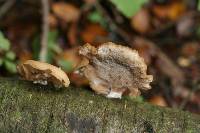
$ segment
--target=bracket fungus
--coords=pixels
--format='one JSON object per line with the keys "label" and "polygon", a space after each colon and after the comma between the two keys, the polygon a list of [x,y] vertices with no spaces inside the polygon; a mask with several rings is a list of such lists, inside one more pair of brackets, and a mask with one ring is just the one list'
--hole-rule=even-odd
{"label": "bracket fungus", "polygon": [[54,84],[54,86],[59,88],[62,87],[68,87],[70,83],[70,82],[67,75],[64,71],[57,67],[47,63],[32,60],[28,60],[23,63],[18,65],[17,68],[18,71],[21,76],[26,80],[33,81],[33,83],[37,83],[45,85],[47,85],[49,81],[50,82]]}
{"label": "bracket fungus", "polygon": [[89,62],[80,68],[81,71],[85,77],[89,80],[90,84],[90,86],[96,93],[105,95],[109,98],[121,98],[121,97],[124,93],[128,93],[129,95],[134,96],[140,95],[140,90],[146,90],[151,89],[150,83],[153,79],[153,75],[147,75],[146,73],[147,69],[147,65],[145,64],[144,59],[140,57],[137,51],[127,47],[115,44],[111,42],[108,42],[103,44],[96,48],[88,43],[81,47],[78,53],[88,59]]}

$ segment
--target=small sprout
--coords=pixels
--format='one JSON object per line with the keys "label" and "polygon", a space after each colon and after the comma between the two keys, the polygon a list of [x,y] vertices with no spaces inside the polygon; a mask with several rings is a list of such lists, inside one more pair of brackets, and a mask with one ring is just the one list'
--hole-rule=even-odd
{"label": "small sprout", "polygon": [[107,96],[109,98],[120,98],[123,94],[128,92],[130,96],[136,96],[140,95],[140,90],[147,90],[151,88],[152,87],[148,84],[153,81],[153,77],[152,75],[148,75],[146,74],[147,68],[146,64],[144,62],[143,58],[141,58],[138,54],[138,52],[127,47],[119,45],[117,45],[111,42],[108,42],[103,44],[96,48],[89,44],[85,44],[84,46],[80,48],[79,53],[79,54],[84,56],[85,57],[89,60],[89,63],[84,66],[82,66],[82,71],[84,76],[89,80],[90,84],[90,86],[93,90],[99,94],[103,94]]}
{"label": "small sprout", "polygon": [[59,68],[50,64],[42,62],[32,60],[28,60],[23,63],[17,66],[17,69],[21,76],[26,80],[33,81],[33,83],[38,83],[43,85],[47,85],[48,82],[52,82],[54,85],[54,86],[59,88],[65,86],[63,87],[68,87],[70,83],[70,82],[66,73]]}

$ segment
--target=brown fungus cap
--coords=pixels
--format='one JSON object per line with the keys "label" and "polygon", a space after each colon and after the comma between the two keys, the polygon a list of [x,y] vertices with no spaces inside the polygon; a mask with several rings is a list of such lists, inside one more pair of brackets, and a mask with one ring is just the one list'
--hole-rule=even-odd
{"label": "brown fungus cap", "polygon": [[140,93],[139,89],[140,90],[147,90],[151,88],[150,83],[153,79],[153,75],[148,75],[146,74],[147,68],[143,58],[140,57],[137,51],[127,47],[115,44],[111,42],[108,42],[103,44],[96,48],[89,44],[85,44],[84,46],[80,48],[79,53],[85,57],[89,60],[89,64],[84,66],[83,69],[83,73],[86,78],[90,81],[90,85],[93,90],[100,94],[103,94],[108,96],[106,97],[117,98],[121,98],[121,95],[125,92],[129,92],[130,95],[135,96],[139,95]]}
{"label": "brown fungus cap", "polygon": [[57,67],[47,63],[32,60],[28,60],[23,63],[18,65],[17,68],[17,69],[20,74],[25,80],[29,80],[35,82],[33,83],[38,83],[46,85],[48,81],[49,82],[52,82],[55,86],[60,88],[61,87],[68,87],[70,83],[70,82],[67,75],[64,71]]}

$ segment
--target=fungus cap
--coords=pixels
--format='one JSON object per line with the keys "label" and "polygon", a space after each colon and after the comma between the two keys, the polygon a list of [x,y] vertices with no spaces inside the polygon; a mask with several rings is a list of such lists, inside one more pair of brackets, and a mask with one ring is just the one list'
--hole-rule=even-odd
{"label": "fungus cap", "polygon": [[48,82],[52,82],[55,86],[61,88],[59,87],[65,86],[63,87],[68,87],[70,83],[69,79],[67,75],[64,71],[57,67],[47,63],[32,60],[28,60],[23,63],[17,66],[17,69],[21,76],[27,80],[34,81],[32,82],[37,83],[46,84]]}
{"label": "fungus cap", "polygon": [[[85,57],[89,60],[89,64],[84,66],[83,72],[86,78],[90,81],[90,85],[92,89],[98,93],[103,94],[104,94],[110,97],[111,96],[119,98],[120,96],[118,95],[116,96],[116,92],[120,94],[121,95],[125,92],[128,91],[130,95],[131,95],[135,96],[140,94],[140,90],[147,90],[151,88],[152,87],[148,84],[153,81],[153,76],[151,75],[147,75],[147,66],[145,63],[143,58],[139,56],[138,52],[137,51],[127,47],[120,45],[115,44],[111,42],[108,42],[103,44],[96,48],[90,44],[86,44],[79,50],[79,54],[83,55]],[[110,93],[115,94],[115,95],[110,95]]]}

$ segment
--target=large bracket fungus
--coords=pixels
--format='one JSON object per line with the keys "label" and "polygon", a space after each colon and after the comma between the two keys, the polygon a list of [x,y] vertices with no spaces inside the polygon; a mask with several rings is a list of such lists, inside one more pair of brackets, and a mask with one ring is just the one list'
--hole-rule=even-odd
{"label": "large bracket fungus", "polygon": [[121,98],[122,94],[127,93],[128,91],[129,95],[135,96],[140,95],[140,90],[147,90],[151,88],[149,84],[153,81],[153,76],[151,75],[146,75],[147,67],[143,59],[139,55],[137,51],[127,47],[119,45],[117,45],[111,42],[108,42],[103,44],[96,48],[90,44],[86,44],[80,48],[79,53],[81,55],[85,57],[89,61],[85,66],[81,66],[81,71],[85,77],[89,80],[90,84],[90,87],[96,92],[100,94],[103,94],[110,98]]}

